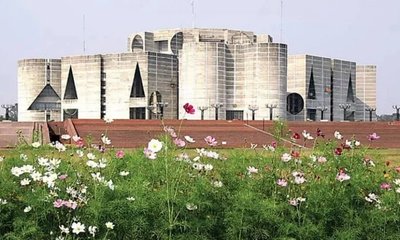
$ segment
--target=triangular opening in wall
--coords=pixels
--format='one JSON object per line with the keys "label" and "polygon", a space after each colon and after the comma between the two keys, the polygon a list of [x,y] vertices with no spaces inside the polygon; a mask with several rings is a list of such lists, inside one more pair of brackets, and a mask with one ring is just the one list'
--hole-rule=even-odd
{"label": "triangular opening in wall", "polygon": [[310,99],[316,99],[316,95],[314,79],[313,72],[313,68],[312,66],[311,71],[309,83],[308,93],[307,98]]}
{"label": "triangular opening in wall", "polygon": [[50,84],[46,84],[46,85],[38,95],[31,105],[29,106],[28,110],[37,110],[41,111],[48,110],[59,110],[61,109],[60,98],[59,96],[51,86]]}
{"label": "triangular opening in wall", "polygon": [[348,86],[347,97],[347,102],[354,102],[354,96],[352,84],[351,74],[350,74]]}
{"label": "triangular opening in wall", "polygon": [[132,98],[141,97],[145,97],[142,80],[138,63],[137,63],[135,71],[135,73],[132,86],[131,91],[130,97]]}
{"label": "triangular opening in wall", "polygon": [[78,99],[76,91],[76,89],[73,75],[72,68],[70,65],[66,87],[64,95],[64,99],[70,99],[70,100],[74,99]]}

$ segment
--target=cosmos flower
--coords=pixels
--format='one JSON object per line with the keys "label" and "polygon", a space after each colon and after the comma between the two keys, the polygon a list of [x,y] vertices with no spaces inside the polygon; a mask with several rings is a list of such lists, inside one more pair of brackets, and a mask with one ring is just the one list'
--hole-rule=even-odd
{"label": "cosmos flower", "polygon": [[120,159],[124,157],[125,154],[124,151],[120,150],[116,152],[116,157]]}
{"label": "cosmos flower", "polygon": [[77,234],[85,232],[85,225],[79,222],[73,222],[71,226],[72,230],[72,233]]}
{"label": "cosmos flower", "polygon": [[258,173],[258,169],[252,166],[248,166],[250,167],[247,167],[247,170],[249,175]]}
{"label": "cosmos flower", "polygon": [[107,229],[114,229],[114,225],[115,226],[112,222],[106,222],[105,225]]}
{"label": "cosmos flower", "polygon": [[175,138],[173,141],[176,146],[180,147],[184,147],[186,144],[186,142],[179,138]]}
{"label": "cosmos flower", "polygon": [[31,147],[38,148],[41,146],[40,142],[34,142],[31,144],[33,146]]}
{"label": "cosmos flower", "polygon": [[285,179],[278,179],[276,183],[277,183],[277,185],[282,187],[286,187],[288,183]]}
{"label": "cosmos flower", "polygon": [[185,140],[190,143],[194,143],[195,141],[192,137],[188,136],[184,136]]}
{"label": "cosmos flower", "polygon": [[379,137],[376,133],[373,133],[368,136],[368,140],[371,141],[380,139],[380,135]]}
{"label": "cosmos flower", "polygon": [[186,112],[186,113],[190,114],[194,114],[195,112],[195,108],[193,107],[194,106],[188,103],[185,103],[183,107]]}
{"label": "cosmos flower", "polygon": [[215,138],[211,136],[208,136],[204,138],[205,142],[210,146],[216,146],[217,144],[217,142]]}
{"label": "cosmos flower", "polygon": [[156,139],[152,139],[148,144],[148,145],[147,149],[155,153],[159,152],[162,149],[163,143]]}
{"label": "cosmos flower", "polygon": [[343,137],[340,132],[336,131],[334,133],[334,137],[339,140],[341,140]]}

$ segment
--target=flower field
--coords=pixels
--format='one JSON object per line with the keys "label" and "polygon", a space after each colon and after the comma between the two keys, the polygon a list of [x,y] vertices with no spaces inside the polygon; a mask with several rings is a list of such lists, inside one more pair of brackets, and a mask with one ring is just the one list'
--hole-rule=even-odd
{"label": "flower field", "polygon": [[[331,136],[326,136],[321,129],[316,129],[315,134],[304,131],[300,133],[288,131],[284,122],[276,122],[271,131],[277,140],[261,146],[252,143],[249,149],[222,150],[217,147],[227,144],[210,135],[200,139],[180,135],[180,130],[161,124],[165,133],[158,138],[150,140],[144,149],[126,151],[114,148],[105,128],[100,145],[91,143],[93,139],[64,135],[60,139],[73,143],[68,145],[57,142],[44,146],[38,140],[29,145],[25,140],[13,150],[0,153],[0,229],[1,239],[216,239],[400,239],[399,223],[400,203],[400,168],[395,162],[379,160],[379,152],[369,150],[353,137],[343,136],[338,130]],[[195,108],[188,103],[183,106],[187,114],[194,114]],[[379,141],[380,135],[371,132],[367,141]],[[204,144],[204,148],[190,148],[195,142]],[[106,124],[112,124],[113,120],[106,118]]]}
{"label": "flower field", "polygon": [[[283,128],[279,125],[280,134],[289,137],[293,144],[289,149],[278,141],[259,146],[254,144],[248,149],[218,150],[219,140],[209,135],[200,140],[178,135],[180,131],[164,125],[165,134],[156,139],[151,140],[145,149],[124,151],[110,147],[112,143],[105,132],[101,139],[103,145],[90,145],[90,139],[82,139],[77,136],[62,136],[72,140],[73,144],[65,145],[58,142],[44,147],[38,142],[1,153],[0,162],[0,229],[1,239],[209,239],[400,239],[400,168],[393,163],[380,160],[377,153],[373,154],[356,139],[341,135],[338,130],[333,136],[324,136],[323,131],[282,134]],[[204,142],[204,149],[192,149],[189,145],[195,142]],[[369,137],[369,141],[379,141],[379,136],[373,132]],[[303,145],[313,146],[304,150]]]}

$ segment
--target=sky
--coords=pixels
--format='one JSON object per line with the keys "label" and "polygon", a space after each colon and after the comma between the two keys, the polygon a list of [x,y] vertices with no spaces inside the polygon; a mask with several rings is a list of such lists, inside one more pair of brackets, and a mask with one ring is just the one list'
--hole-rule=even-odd
{"label": "sky", "polygon": [[[129,34],[137,32],[171,28],[190,28],[194,26],[200,28],[223,28],[252,31],[258,34],[266,33],[272,36],[275,42],[282,42],[288,44],[288,54],[307,54],[353,61],[361,65],[368,64],[377,65],[377,114],[393,113],[392,105],[400,105],[400,82],[397,71],[400,67],[400,1],[395,0],[231,0],[52,0],[0,0],[0,26],[2,33],[0,37],[0,104],[17,103],[17,61],[21,59],[34,58],[58,58],[71,55],[80,55],[84,53],[83,44],[85,39],[85,54],[121,53],[127,51],[127,38]],[[192,5],[194,1],[194,12]]]}

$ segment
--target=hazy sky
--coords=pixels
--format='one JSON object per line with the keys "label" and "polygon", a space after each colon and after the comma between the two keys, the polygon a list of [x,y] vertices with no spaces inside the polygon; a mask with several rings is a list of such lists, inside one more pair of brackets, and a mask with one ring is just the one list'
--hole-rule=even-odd
{"label": "hazy sky", "polygon": [[[400,67],[400,0],[283,0],[282,22],[281,18],[281,0],[194,0],[195,12],[195,26],[209,28],[226,28],[244,30],[270,34],[276,42],[288,43],[289,54],[308,54],[354,61],[358,64],[370,64],[377,65],[377,88],[378,114],[393,112],[392,105],[400,103],[400,79],[397,71]],[[0,103],[17,103],[17,60],[27,58],[59,58],[63,56],[83,54],[83,15],[85,15],[85,24],[86,54],[111,53],[125,52],[127,47],[127,37],[130,33],[169,28],[192,28],[193,21],[191,0],[12,0],[0,0],[0,25],[2,33],[0,39],[0,79],[2,83],[0,90]]]}

